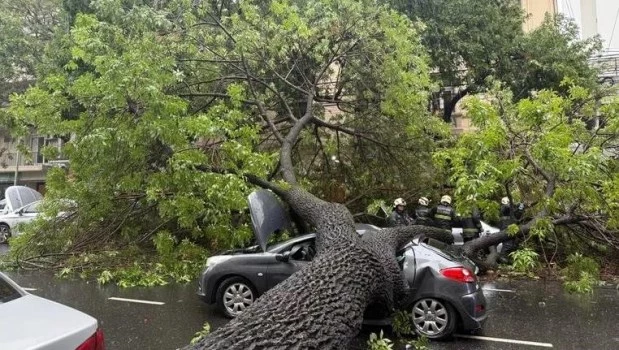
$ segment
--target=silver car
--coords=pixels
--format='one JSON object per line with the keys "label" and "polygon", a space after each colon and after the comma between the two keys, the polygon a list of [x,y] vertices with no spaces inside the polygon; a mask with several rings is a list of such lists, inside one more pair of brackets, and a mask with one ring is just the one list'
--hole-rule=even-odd
{"label": "silver car", "polygon": [[[268,245],[270,236],[275,232],[290,231],[292,226],[286,210],[273,194],[265,190],[253,192],[248,198],[254,231],[258,245],[244,249],[230,251],[209,258],[199,281],[198,295],[207,303],[214,304],[228,317],[234,317],[240,314],[265,292],[309,264],[316,254],[314,234],[301,235],[276,244]],[[405,308],[411,316],[417,333],[433,339],[448,338],[458,329],[469,331],[481,328],[486,318],[486,301],[475,276],[476,266],[469,260],[450,251],[440,242],[419,237],[403,247],[398,253],[397,258],[410,288],[410,299],[406,300]],[[362,237],[367,231],[380,230],[373,225],[359,224],[355,229]],[[376,314],[368,311],[365,324],[376,324]]]}
{"label": "silver car", "polygon": [[97,320],[86,314],[66,306],[28,293],[1,272],[0,275],[0,350],[104,350],[104,339],[102,331],[98,327]]}

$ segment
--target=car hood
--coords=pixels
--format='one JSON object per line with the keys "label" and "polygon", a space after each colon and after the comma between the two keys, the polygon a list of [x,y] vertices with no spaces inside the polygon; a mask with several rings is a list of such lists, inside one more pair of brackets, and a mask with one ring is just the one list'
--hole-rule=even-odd
{"label": "car hood", "polygon": [[9,186],[5,191],[5,197],[6,203],[5,212],[11,212],[18,209],[23,207],[33,202],[38,201],[42,199],[42,195],[35,190],[25,186]]}
{"label": "car hood", "polygon": [[19,298],[0,305],[0,328],[2,335],[0,339],[0,350],[47,349],[75,349],[97,330],[97,320],[87,314],[55,302],[31,294],[27,294]]}
{"label": "car hood", "polygon": [[254,233],[258,243],[262,251],[266,251],[267,244],[270,237],[276,231],[288,230],[290,233],[291,227],[291,222],[284,206],[272,191],[262,189],[252,192],[248,197],[248,201]]}

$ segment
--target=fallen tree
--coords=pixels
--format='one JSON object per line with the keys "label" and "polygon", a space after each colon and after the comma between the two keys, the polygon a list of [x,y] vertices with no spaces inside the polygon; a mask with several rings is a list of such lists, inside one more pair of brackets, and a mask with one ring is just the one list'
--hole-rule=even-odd
{"label": "fallen tree", "polygon": [[362,238],[356,233],[351,213],[342,205],[323,201],[296,186],[282,196],[302,218],[316,228],[318,254],[308,265],[263,295],[239,316],[209,335],[191,348],[202,349],[342,349],[359,332],[366,307],[373,302],[383,305],[386,310],[393,310],[398,301],[405,300],[408,290],[407,284],[395,259],[397,249],[417,235],[438,233],[442,230],[418,226],[386,229],[381,231],[368,233]]}

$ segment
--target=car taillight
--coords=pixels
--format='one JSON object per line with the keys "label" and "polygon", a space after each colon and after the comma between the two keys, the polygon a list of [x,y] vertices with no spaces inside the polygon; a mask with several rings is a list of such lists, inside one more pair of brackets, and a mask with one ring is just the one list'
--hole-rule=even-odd
{"label": "car taillight", "polygon": [[104,337],[103,333],[101,329],[97,329],[97,331],[90,337],[80,345],[75,349],[77,350],[105,350],[104,341]]}
{"label": "car taillight", "polygon": [[463,267],[456,267],[454,268],[448,268],[440,270],[440,273],[445,277],[459,282],[468,283],[472,283],[476,282],[476,278],[475,274],[468,269]]}

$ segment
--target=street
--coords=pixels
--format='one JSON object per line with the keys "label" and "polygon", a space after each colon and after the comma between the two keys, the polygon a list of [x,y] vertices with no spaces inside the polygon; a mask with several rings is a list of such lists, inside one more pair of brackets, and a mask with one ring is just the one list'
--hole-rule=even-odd
{"label": "street", "polygon": [[[462,335],[451,341],[431,343],[430,349],[529,349],[540,348],[571,349],[619,349],[619,330],[616,325],[616,318],[619,313],[619,292],[615,287],[598,288],[593,295],[570,295],[556,282],[512,280],[501,282],[483,284],[490,314],[483,331],[474,335]],[[28,288],[31,293],[57,301],[85,312],[97,318],[105,333],[107,349],[175,349],[187,344],[196,331],[200,330],[206,320],[214,330],[228,322],[213,306],[205,305],[195,294],[196,284],[180,285],[175,284],[161,287],[121,289],[115,286],[100,286],[96,283],[79,280],[58,279],[46,272],[11,272],[6,273],[23,287]],[[378,329],[365,329],[356,343],[364,345],[368,333]]]}

